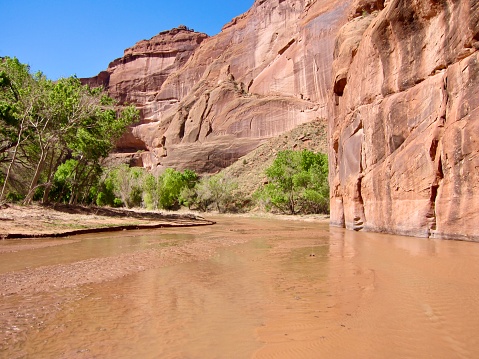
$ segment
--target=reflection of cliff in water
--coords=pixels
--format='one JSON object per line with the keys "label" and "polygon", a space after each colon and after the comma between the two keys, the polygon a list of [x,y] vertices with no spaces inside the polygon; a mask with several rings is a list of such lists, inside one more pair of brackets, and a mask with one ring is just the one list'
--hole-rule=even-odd
{"label": "reflection of cliff in water", "polygon": [[[154,357],[177,358],[191,357],[266,358],[317,358],[319,354],[333,358],[394,358],[434,356],[440,358],[478,356],[479,310],[475,302],[479,294],[479,280],[473,273],[479,273],[479,248],[475,243],[433,240],[354,232],[328,227],[328,223],[225,217],[214,218],[219,222],[215,226],[121,233],[112,235],[84,236],[53,246],[0,254],[2,291],[0,326],[5,329],[0,340],[2,353],[10,357],[41,354],[47,357]],[[22,267],[16,264],[21,260],[26,264]],[[5,241],[1,245],[16,245]]]}

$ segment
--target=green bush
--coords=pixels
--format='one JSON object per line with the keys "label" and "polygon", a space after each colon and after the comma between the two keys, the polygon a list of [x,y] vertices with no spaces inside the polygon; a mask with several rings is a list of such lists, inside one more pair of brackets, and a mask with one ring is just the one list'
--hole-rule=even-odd
{"label": "green bush", "polygon": [[96,198],[97,205],[137,207],[143,206],[149,209],[178,209],[180,205],[187,204],[181,194],[184,189],[193,189],[198,180],[198,176],[195,172],[188,170],[181,172],[172,169],[168,169],[159,177],[154,176],[142,168],[132,168],[124,164],[106,169],[98,187]]}
{"label": "green bush", "polygon": [[157,179],[153,175],[148,173],[145,176],[143,180],[143,204],[146,208],[151,210],[158,208],[158,202]]}
{"label": "green bush", "polygon": [[25,196],[16,192],[8,192],[5,197],[5,200],[10,203],[16,203],[22,201],[24,201],[23,200]]}
{"label": "green bush", "polygon": [[113,207],[123,207],[124,205],[122,201],[120,200],[122,199],[116,198],[115,198],[113,202]]}
{"label": "green bush", "polygon": [[244,205],[250,202],[242,193],[238,192],[238,184],[230,178],[221,173],[219,174],[203,178],[198,184],[195,189],[195,192],[190,194],[190,198],[194,198],[197,209],[201,211],[207,211],[210,209],[214,209],[221,213],[230,212],[239,212],[244,210]]}
{"label": "green bush", "polygon": [[255,197],[261,201],[267,210],[275,210],[286,214],[329,213],[328,159],[325,154],[311,152],[307,150],[299,151],[286,150],[279,152],[273,163],[266,171],[268,182],[262,189],[255,194]]}

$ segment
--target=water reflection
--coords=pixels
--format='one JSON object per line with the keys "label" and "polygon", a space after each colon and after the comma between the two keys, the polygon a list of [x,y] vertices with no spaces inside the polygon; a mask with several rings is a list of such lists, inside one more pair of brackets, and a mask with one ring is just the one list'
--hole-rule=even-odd
{"label": "water reflection", "polygon": [[[470,358],[479,356],[479,341],[476,333],[479,328],[479,246],[474,243],[444,241],[354,232],[315,223],[220,217],[214,227],[137,232],[138,236],[127,235],[83,237],[77,242],[52,247],[0,254],[1,281],[14,280],[25,264],[34,268],[31,274],[57,268],[67,269],[80,261],[94,259],[103,273],[108,267],[113,277],[71,287],[37,293],[28,288],[3,297],[0,306],[0,326],[6,329],[1,339],[0,350],[5,357],[84,358],[319,358],[385,358],[424,357],[445,358],[459,357]],[[126,273],[114,271],[127,265],[134,269]]]}
{"label": "water reflection", "polygon": [[[29,240],[12,240],[0,241],[0,246],[5,246],[12,247],[16,245],[21,248],[17,251],[11,251],[0,254],[2,259],[0,262],[0,273],[44,266],[76,262],[89,259],[96,258],[110,257],[125,253],[131,253],[149,249],[156,249],[164,247],[175,246],[193,241],[195,239],[195,235],[191,233],[168,233],[156,232],[152,235],[149,231],[137,231],[134,233],[131,232],[118,234],[102,235],[88,235],[75,237],[75,240],[66,239],[62,241],[57,239],[52,241],[56,244],[51,246],[22,250],[21,249]],[[39,247],[42,243],[47,244],[53,240],[50,239],[34,239]]]}

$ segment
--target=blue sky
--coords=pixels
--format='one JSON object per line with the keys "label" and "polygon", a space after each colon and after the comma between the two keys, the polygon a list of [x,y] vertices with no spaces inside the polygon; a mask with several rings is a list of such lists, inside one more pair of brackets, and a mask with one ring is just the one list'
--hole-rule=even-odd
{"label": "blue sky", "polygon": [[255,0],[204,0],[200,1],[184,0],[138,0],[134,1],[116,0],[0,0],[0,14],[2,14],[2,33],[0,37],[0,56],[16,57],[23,63],[30,64],[32,72],[40,70],[50,79],[75,75],[79,77],[90,77],[107,68],[109,62],[123,55],[123,50],[143,39],[148,39],[160,32],[181,25],[185,25],[197,31],[213,35],[217,34],[225,24],[235,17],[247,11]]}

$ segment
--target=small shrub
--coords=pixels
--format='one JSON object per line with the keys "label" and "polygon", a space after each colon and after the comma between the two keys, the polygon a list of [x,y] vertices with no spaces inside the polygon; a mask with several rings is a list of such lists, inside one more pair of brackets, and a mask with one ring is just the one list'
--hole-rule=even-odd
{"label": "small shrub", "polygon": [[8,192],[5,197],[5,200],[8,202],[13,203],[22,202],[25,197],[24,195],[20,194],[17,192]]}
{"label": "small shrub", "polygon": [[115,198],[113,202],[113,207],[123,207],[124,205],[120,198]]}

